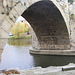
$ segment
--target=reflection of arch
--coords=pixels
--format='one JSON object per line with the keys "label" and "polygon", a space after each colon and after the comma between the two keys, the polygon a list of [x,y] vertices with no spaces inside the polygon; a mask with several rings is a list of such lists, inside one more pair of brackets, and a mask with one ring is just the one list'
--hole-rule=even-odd
{"label": "reflection of arch", "polygon": [[[58,6],[57,6],[51,1],[47,0],[43,0],[38,2],[37,2],[32,5],[25,11],[24,12],[22,15],[23,17],[27,19],[27,20],[31,25],[36,35],[36,37],[33,41],[34,41],[33,45],[35,45],[35,48],[40,49],[52,49],[52,50],[56,49],[60,49],[64,50],[65,49],[69,49],[70,47],[69,35],[68,30],[69,26],[68,28],[66,20],[64,17],[63,13]],[[35,40],[37,38],[39,40]],[[36,43],[38,41],[37,45]],[[38,48],[39,47],[41,48]]]}

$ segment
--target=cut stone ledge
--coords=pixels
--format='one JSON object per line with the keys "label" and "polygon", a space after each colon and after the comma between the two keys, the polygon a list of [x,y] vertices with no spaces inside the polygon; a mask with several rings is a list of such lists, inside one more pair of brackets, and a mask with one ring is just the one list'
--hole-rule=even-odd
{"label": "cut stone ledge", "polygon": [[74,56],[75,54],[75,50],[42,50],[30,49],[30,54],[34,54],[47,55],[63,55]]}

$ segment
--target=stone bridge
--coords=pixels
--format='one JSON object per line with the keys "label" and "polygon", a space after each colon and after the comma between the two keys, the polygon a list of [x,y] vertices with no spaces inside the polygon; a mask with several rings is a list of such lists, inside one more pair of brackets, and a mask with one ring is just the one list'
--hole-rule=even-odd
{"label": "stone bridge", "polygon": [[7,39],[9,36],[10,31],[18,17],[21,15],[29,22],[32,28],[32,47],[37,50],[70,50],[70,30],[68,10],[68,3],[67,5],[68,1],[66,0],[65,1],[65,9],[62,5],[62,2],[64,5],[64,2],[59,0],[55,1],[57,0],[15,0],[17,1],[13,0],[0,0],[0,48],[4,48],[5,42],[6,44]]}

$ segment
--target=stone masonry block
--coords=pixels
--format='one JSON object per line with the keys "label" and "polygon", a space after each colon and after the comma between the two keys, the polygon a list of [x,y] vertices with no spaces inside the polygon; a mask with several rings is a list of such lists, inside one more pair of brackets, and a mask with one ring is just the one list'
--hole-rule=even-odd
{"label": "stone masonry block", "polygon": [[19,16],[23,13],[26,8],[26,6],[25,8],[22,4],[21,6],[21,3],[17,4],[14,8],[16,10],[19,15]]}
{"label": "stone masonry block", "polygon": [[16,23],[12,21],[12,20],[8,15],[6,19],[10,24],[10,25],[14,26],[13,25]]}
{"label": "stone masonry block", "polygon": [[5,20],[2,25],[1,28],[9,34],[11,29],[11,24],[7,22],[9,21]]}
{"label": "stone masonry block", "polygon": [[8,38],[9,36],[7,32],[6,32],[2,29],[0,29],[0,33],[1,31],[0,35],[0,39],[3,38]]}

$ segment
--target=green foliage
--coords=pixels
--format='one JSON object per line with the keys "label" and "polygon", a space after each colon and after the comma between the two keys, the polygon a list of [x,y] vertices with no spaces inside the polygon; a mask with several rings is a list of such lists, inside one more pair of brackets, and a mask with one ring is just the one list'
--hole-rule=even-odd
{"label": "green foliage", "polygon": [[15,39],[15,37],[10,37],[7,39]]}
{"label": "green foliage", "polygon": [[73,4],[74,0],[69,0],[67,1],[71,4]]}
{"label": "green foliage", "polygon": [[20,38],[25,35],[26,32],[29,32],[29,27],[27,23],[28,22],[23,21],[21,22],[19,22],[15,23],[15,24],[12,29],[12,32],[15,38]]}
{"label": "green foliage", "polygon": [[26,38],[28,39],[9,39],[8,42],[9,45],[18,46],[28,46],[32,44],[32,42],[31,38]]}
{"label": "green foliage", "polygon": [[70,17],[70,19],[74,20],[74,14],[71,14]]}

